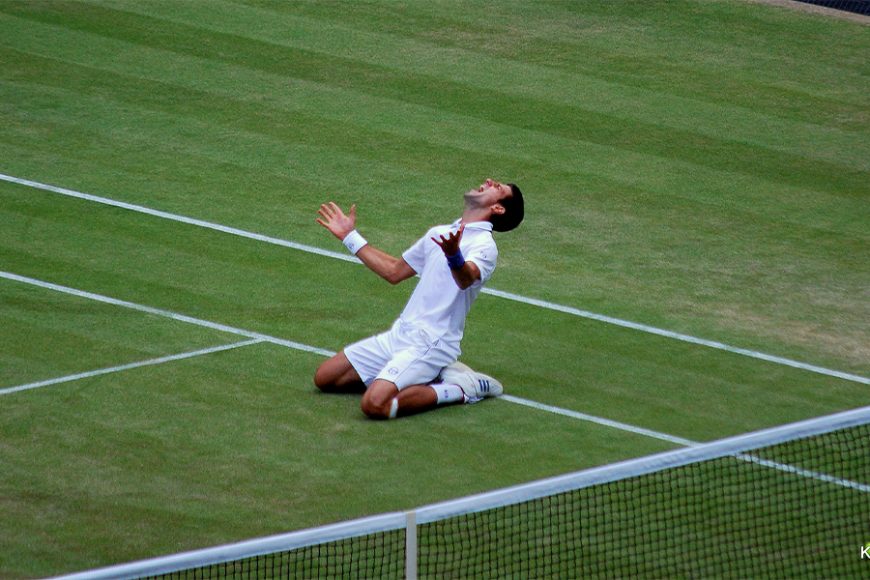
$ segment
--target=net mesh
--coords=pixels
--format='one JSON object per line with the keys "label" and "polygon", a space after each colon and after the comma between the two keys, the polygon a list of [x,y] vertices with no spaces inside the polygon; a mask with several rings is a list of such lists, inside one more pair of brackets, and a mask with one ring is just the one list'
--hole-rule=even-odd
{"label": "net mesh", "polygon": [[288,578],[300,579],[327,578],[404,578],[405,560],[405,531],[402,529],[340,540],[289,551],[268,554],[150,577],[166,579],[259,579]]}
{"label": "net mesh", "polygon": [[[866,424],[754,450],[743,455],[720,457],[501,507],[418,525],[418,573],[420,578],[450,578],[785,577],[855,577],[870,572],[870,561],[861,559],[861,549],[870,539],[870,425]],[[404,578],[405,530],[399,529],[170,574],[162,578]]]}
{"label": "net mesh", "polygon": [[473,578],[532,577],[538,578],[679,577],[849,577],[870,571],[870,562],[860,560],[860,548],[870,537],[870,493],[813,477],[813,472],[870,484],[869,425],[800,440],[753,452],[753,457],[804,470],[798,473],[759,464],[745,456],[721,458],[577,490],[529,502],[435,522],[420,528],[420,578]]}

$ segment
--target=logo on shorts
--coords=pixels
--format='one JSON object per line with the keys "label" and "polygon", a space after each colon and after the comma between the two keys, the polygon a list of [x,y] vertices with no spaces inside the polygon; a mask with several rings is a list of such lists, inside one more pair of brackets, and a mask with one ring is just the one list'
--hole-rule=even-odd
{"label": "logo on shorts", "polygon": [[391,375],[396,375],[399,373],[399,369],[395,367],[390,367],[392,368],[388,369],[388,373]]}

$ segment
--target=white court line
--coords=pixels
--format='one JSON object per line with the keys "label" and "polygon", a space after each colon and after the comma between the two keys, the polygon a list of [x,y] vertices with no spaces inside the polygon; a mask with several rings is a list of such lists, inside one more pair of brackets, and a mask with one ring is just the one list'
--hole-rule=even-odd
{"label": "white court line", "polygon": [[[695,447],[705,445],[702,443],[639,427],[615,421],[544,404],[508,395],[502,395],[500,398],[509,402],[593,423],[676,444],[687,447]],[[870,485],[832,476],[822,473],[760,458],[750,454],[741,453],[733,456],[739,460],[760,465],[783,472],[789,473],[867,493],[870,493]]]}
{"label": "white court line", "polygon": [[233,327],[176,313],[169,311],[142,305],[72,288],[6,272],[0,271],[0,278],[24,283],[92,300],[185,322],[199,326],[284,346],[294,349],[326,356],[333,356],[334,352],[291,341]]}
{"label": "white court line", "polygon": [[337,259],[361,264],[360,260],[352,256],[290,241],[272,237],[215,223],[157,210],[142,206],[93,195],[11,176],[0,173],[0,180],[9,182],[84,200],[124,209],[190,225],[196,226],[258,241]]}
{"label": "white court line", "polygon": [[740,453],[734,457],[744,461],[775,469],[783,472],[790,473],[832,484],[852,489],[866,493],[870,493],[870,485],[865,484],[846,479],[834,477],[826,474],[805,469],[760,458],[753,455]]}
{"label": "white court line", "polygon": [[699,444],[690,440],[611,420],[553,406],[505,394],[498,398],[513,403],[576,419],[593,423],[672,443],[683,446],[694,446]]}
{"label": "white court line", "polygon": [[264,342],[262,339],[253,339],[245,341],[176,354],[96,370],[73,374],[61,377],[0,389],[0,396],[22,391],[34,389],[77,380],[109,374],[147,366],[157,365],[173,361],[177,361],[229,350]]}
{"label": "white court line", "polygon": [[[790,359],[671,331],[533,298],[489,288],[483,288],[482,292],[497,297],[647,333],[667,338],[716,349],[731,353],[841,379],[870,385],[870,378],[835,370]],[[0,180],[80,199],[124,209],[190,225],[196,226],[314,254],[350,262],[361,263],[358,259],[352,256],[315,247],[201,220],[145,207],[12,176],[0,173]]]}
{"label": "white court line", "polygon": [[[241,329],[164,310],[137,304],[6,272],[0,271],[0,278],[6,279],[139,311],[170,318],[175,320],[256,339],[259,342],[267,342],[306,352],[332,356],[335,352],[307,345]],[[507,395],[501,395],[503,400],[578,419],[686,446],[697,446],[702,444],[689,440],[607,419],[584,414]],[[735,456],[739,459],[755,463],[779,470],[870,493],[870,486],[787,465],[759,459],[752,456],[742,454]]]}
{"label": "white court line", "polygon": [[484,288],[482,292],[508,299],[614,325],[702,346],[713,348],[731,353],[824,375],[864,384],[870,385],[870,378],[818,366],[786,358],[747,349],[732,346],[719,342],[695,337],[625,320],[615,318],[574,308],[525,297],[497,290]]}

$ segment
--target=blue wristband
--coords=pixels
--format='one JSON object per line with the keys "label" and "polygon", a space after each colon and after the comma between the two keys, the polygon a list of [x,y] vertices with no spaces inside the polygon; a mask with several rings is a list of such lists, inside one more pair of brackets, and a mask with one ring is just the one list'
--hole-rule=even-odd
{"label": "blue wristband", "polygon": [[466,262],[462,253],[460,249],[455,255],[445,257],[451,270],[457,270],[462,268]]}

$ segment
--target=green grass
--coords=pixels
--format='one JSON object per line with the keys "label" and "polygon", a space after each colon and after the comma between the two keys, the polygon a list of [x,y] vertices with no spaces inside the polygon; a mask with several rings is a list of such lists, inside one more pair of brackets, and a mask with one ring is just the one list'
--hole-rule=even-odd
{"label": "green grass", "polygon": [[[527,195],[527,220],[517,232],[497,236],[501,257],[491,287],[864,376],[870,375],[870,265],[870,106],[867,26],[748,2],[487,2],[0,1],[0,172],[334,250],[341,246],[313,221],[320,202],[359,205],[359,229],[376,245],[398,254],[433,224],[455,220],[463,191],[489,175],[519,183]],[[667,449],[669,444],[501,402],[441,410],[405,421],[377,423],[363,419],[356,398],[315,394],[310,378],[322,357],[261,344],[0,397],[0,577],[43,576],[402,509]],[[389,286],[359,266],[0,181],[0,270],[332,350],[390,325],[412,289]],[[462,360],[502,378],[512,395],[703,441],[868,404],[866,386],[482,295],[469,318]],[[0,388],[239,341],[237,336],[0,279]]]}

